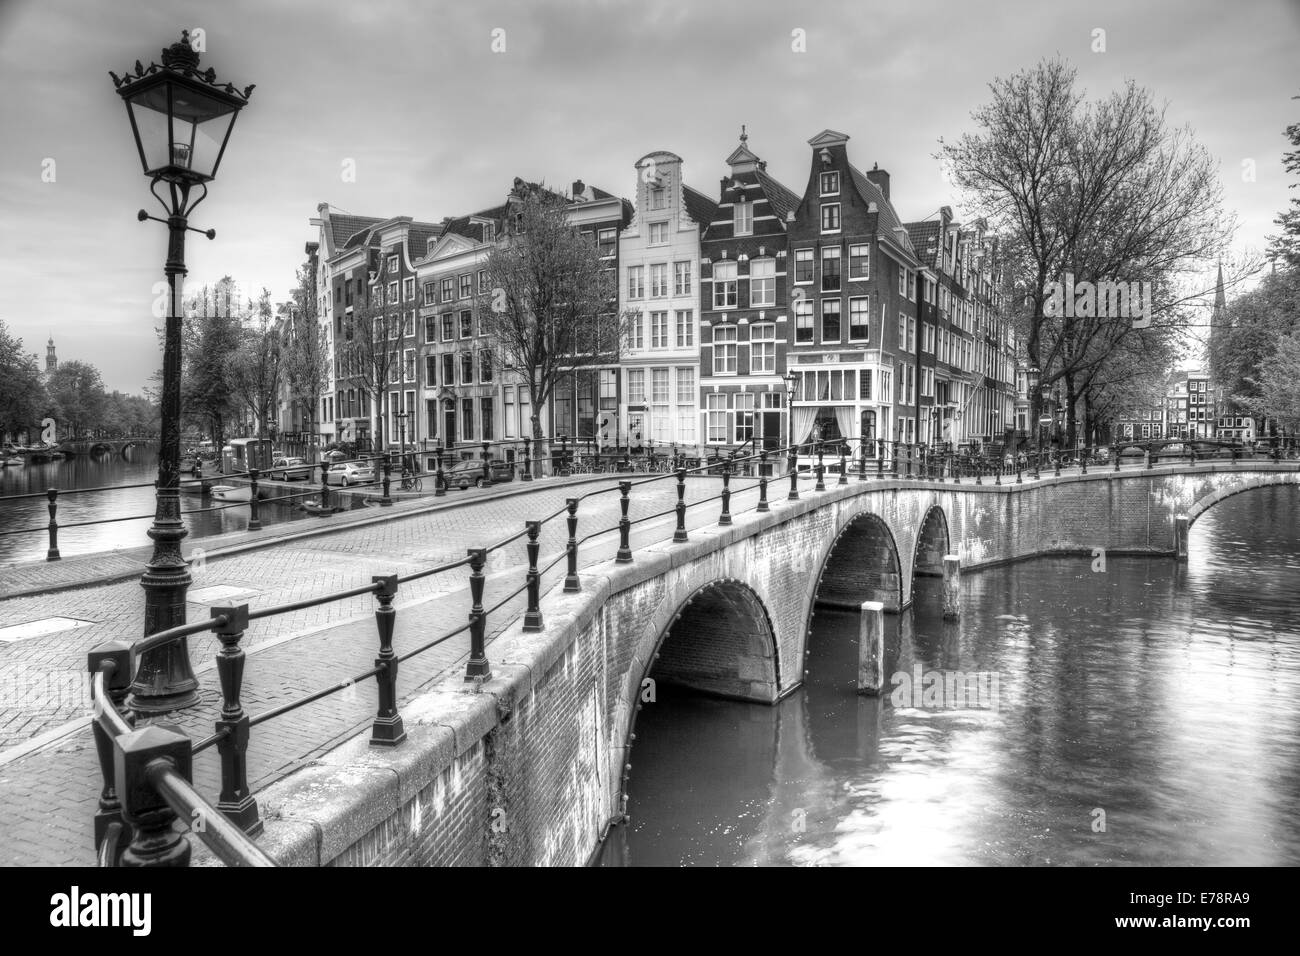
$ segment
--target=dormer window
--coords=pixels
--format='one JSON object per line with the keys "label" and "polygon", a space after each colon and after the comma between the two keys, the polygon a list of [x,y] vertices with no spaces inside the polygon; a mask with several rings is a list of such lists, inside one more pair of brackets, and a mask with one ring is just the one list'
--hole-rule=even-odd
{"label": "dormer window", "polygon": [[391,255],[388,257],[387,268],[389,273],[394,274],[398,272],[398,255]]}
{"label": "dormer window", "polygon": [[838,171],[820,173],[820,196],[829,196],[838,195],[840,191],[840,175]]}
{"label": "dormer window", "polygon": [[651,185],[649,189],[650,199],[650,209],[655,210],[660,210],[666,208],[666,192],[665,188],[661,186]]}
{"label": "dormer window", "polygon": [[495,223],[488,222],[484,224],[482,228],[483,242],[488,243],[495,241]]}

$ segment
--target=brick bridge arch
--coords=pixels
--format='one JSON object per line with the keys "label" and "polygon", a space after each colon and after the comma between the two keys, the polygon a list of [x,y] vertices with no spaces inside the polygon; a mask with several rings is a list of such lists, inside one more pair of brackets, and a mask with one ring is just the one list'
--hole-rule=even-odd
{"label": "brick bridge arch", "polygon": [[951,537],[946,513],[940,505],[936,504],[929,508],[918,532],[913,559],[913,576],[942,576],[944,555],[951,553]]}
{"label": "brick bridge arch", "polygon": [[1189,507],[1185,513],[1189,519],[1189,525],[1194,524],[1199,517],[1212,507],[1224,500],[1246,491],[1264,487],[1287,485],[1295,486],[1300,485],[1300,475],[1295,472],[1268,472],[1240,476],[1240,480],[1222,482],[1200,497]]}

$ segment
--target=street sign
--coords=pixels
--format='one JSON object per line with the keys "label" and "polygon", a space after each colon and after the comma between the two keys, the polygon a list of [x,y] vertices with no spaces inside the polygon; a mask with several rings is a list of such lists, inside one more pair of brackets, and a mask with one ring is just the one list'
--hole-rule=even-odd
{"label": "street sign", "polygon": [[1051,416],[1041,416],[1039,419],[1039,424],[1045,426],[1051,425],[1054,420]]}

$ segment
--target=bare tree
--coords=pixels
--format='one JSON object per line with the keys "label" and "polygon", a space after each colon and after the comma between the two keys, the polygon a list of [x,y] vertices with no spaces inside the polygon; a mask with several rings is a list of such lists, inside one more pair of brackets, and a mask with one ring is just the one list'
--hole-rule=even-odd
{"label": "bare tree", "polygon": [[627,327],[626,319],[617,313],[615,281],[592,241],[580,235],[570,223],[565,198],[543,188],[525,185],[517,188],[509,229],[485,262],[489,289],[475,300],[479,324],[496,341],[496,359],[505,369],[514,369],[528,389],[531,403],[532,436],[541,459],[542,416],[558,382],[580,368],[615,361]]}
{"label": "bare tree", "polygon": [[[1029,362],[1041,369],[1044,387],[1059,382],[1066,388],[1071,436],[1081,379],[1107,362],[1109,355],[1132,338],[1182,334],[1195,313],[1189,306],[1204,299],[1207,290],[1185,291],[1186,277],[1205,271],[1227,248],[1234,222],[1224,215],[1216,164],[1186,129],[1170,130],[1148,91],[1130,83],[1104,100],[1089,103],[1075,88],[1075,70],[1057,59],[991,83],[992,101],[974,113],[977,130],[942,148],[941,156],[954,183],[963,190],[970,205],[991,222],[1004,239],[1012,273],[1020,295],[1012,310],[1026,341]],[[1049,283],[1064,281],[1068,274],[1080,281],[1145,282],[1153,298],[1140,323],[1131,315],[1095,307],[1084,314],[1051,314]],[[1041,412],[1041,393],[1032,395],[1034,420]]]}
{"label": "bare tree", "polygon": [[287,341],[282,343],[282,361],[291,399],[299,403],[306,412],[307,430],[315,434],[316,411],[331,374],[330,355],[327,332],[319,325],[315,283],[315,272],[308,263],[298,270],[298,285],[293,292],[294,300],[287,325]]}
{"label": "bare tree", "polygon": [[336,348],[364,392],[369,395],[378,413],[377,450],[385,449],[385,427],[387,419],[387,397],[390,385],[395,384],[401,373],[401,358],[407,330],[403,328],[401,303],[387,301],[382,274],[372,274],[372,283],[365,303],[358,302],[351,321],[345,320],[343,340],[336,343]]}
{"label": "bare tree", "polygon": [[268,419],[278,397],[281,373],[281,349],[280,338],[273,323],[269,291],[264,288],[253,315],[239,330],[239,345],[230,359],[229,369],[235,391],[252,412],[257,425],[259,437],[265,439]]}

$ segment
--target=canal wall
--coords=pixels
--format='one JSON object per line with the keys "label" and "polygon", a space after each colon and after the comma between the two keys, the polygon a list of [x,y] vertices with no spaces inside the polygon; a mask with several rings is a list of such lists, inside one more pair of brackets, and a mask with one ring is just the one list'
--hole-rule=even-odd
{"label": "canal wall", "polygon": [[258,794],[266,829],[258,841],[275,860],[289,865],[584,865],[608,826],[622,818],[637,709],[654,701],[651,669],[675,632],[666,664],[677,680],[732,697],[773,702],[801,682],[810,617],[819,589],[833,587],[837,569],[879,561],[881,543],[888,540],[899,605],[910,603],[913,572],[939,544],[933,509],[943,511],[951,549],[968,569],[1053,552],[1171,553],[1175,514],[1199,514],[1216,501],[1255,486],[1297,482],[1295,466],[1239,468],[1209,464],[1192,469],[1075,475],[1028,485],[976,485],[878,481],[836,486],[793,502],[774,502],[773,512],[739,514],[731,526],[692,531],[688,542],[641,549],[630,564],[607,562],[583,574],[579,593],[552,589],[542,602],[545,630],[528,634],[516,623],[488,646],[492,679],[467,683],[457,671],[402,706],[407,739],[396,748],[370,747],[368,731]]}

